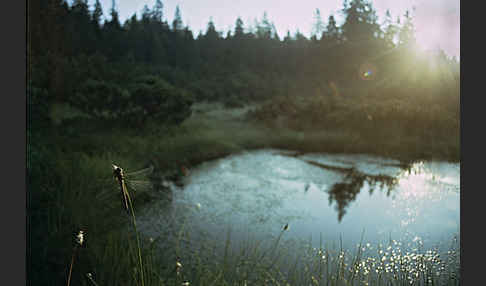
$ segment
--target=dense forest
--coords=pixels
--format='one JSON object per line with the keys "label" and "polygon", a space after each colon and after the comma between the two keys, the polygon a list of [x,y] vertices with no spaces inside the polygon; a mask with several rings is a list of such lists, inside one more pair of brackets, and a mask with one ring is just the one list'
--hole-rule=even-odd
{"label": "dense forest", "polygon": [[230,102],[261,100],[274,96],[332,95],[335,87],[356,88],[363,96],[366,89],[376,93],[424,93],[409,100],[437,95],[443,98],[453,97],[458,101],[459,81],[459,63],[441,51],[426,57],[414,54],[414,27],[411,12],[392,20],[391,12],[380,24],[372,5],[367,1],[345,1],[342,10],[346,20],[339,28],[333,15],[328,16],[327,25],[317,9],[314,14],[313,36],[309,39],[301,33],[278,35],[273,24],[266,14],[253,26],[247,28],[239,17],[235,22],[235,29],[225,35],[217,31],[214,22],[210,21],[204,34],[195,35],[182,21],[181,10],[177,8],[172,24],[166,21],[162,1],[156,0],[152,10],[145,6],[140,16],[134,15],[121,24],[114,1],[109,15],[104,15],[99,0],[91,8],[84,0],[76,0],[70,5],[64,1],[47,0],[29,2],[29,62],[32,115],[49,113],[35,111],[39,108],[49,109],[53,103],[67,103],[97,117],[144,120],[150,116],[179,122],[188,116],[187,107],[196,100],[218,100]]}
{"label": "dense forest", "polygon": [[[317,8],[313,14],[314,27],[310,39],[299,32],[279,35],[265,12],[252,26],[237,17],[234,30],[223,34],[210,19],[206,31],[196,35],[182,21],[182,12],[178,7],[171,23],[166,20],[163,1],[155,0],[152,8],[148,6],[122,23],[114,0],[108,16],[98,0],[90,6],[87,0],[37,0],[28,2],[27,37],[28,59],[27,112],[27,158],[29,248],[28,277],[32,282],[47,285],[65,285],[72,252],[72,234],[80,228],[88,230],[88,246],[77,255],[73,273],[73,285],[92,285],[83,274],[96,271],[98,285],[138,285],[138,276],[131,272],[138,262],[129,255],[126,232],[117,232],[121,225],[119,202],[100,198],[99,193],[108,187],[100,178],[111,178],[110,163],[139,168],[150,159],[160,169],[169,169],[184,160],[203,161],[219,152],[225,154],[233,152],[217,138],[202,137],[205,130],[185,128],[176,139],[167,139],[194,114],[192,107],[200,102],[221,103],[228,108],[257,104],[258,108],[248,113],[248,120],[274,128],[281,117],[285,117],[285,128],[302,132],[344,130],[353,135],[353,141],[346,138],[308,141],[279,137],[263,144],[254,138],[243,138],[244,148],[270,147],[331,152],[367,152],[414,159],[438,158],[458,161],[460,156],[460,62],[442,51],[420,52],[415,48],[415,29],[411,11],[394,17],[390,11],[380,20],[371,2],[366,0],[344,0],[341,12],[345,19],[342,25],[337,24],[335,15],[323,16]],[[144,129],[153,125],[164,128],[159,134],[153,128],[144,134]]]}

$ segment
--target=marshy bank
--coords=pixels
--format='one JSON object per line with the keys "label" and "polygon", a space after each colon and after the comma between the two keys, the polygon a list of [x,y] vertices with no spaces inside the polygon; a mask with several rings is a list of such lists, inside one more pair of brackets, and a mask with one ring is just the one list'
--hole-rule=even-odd
{"label": "marshy bank", "polygon": [[[333,130],[313,132],[270,126],[248,118],[261,105],[251,105],[241,108],[226,109],[222,104],[194,104],[193,114],[178,127],[162,127],[152,123],[139,129],[134,129],[81,119],[62,121],[55,129],[46,129],[44,135],[33,134],[29,160],[30,208],[31,225],[30,244],[33,255],[30,271],[33,280],[62,285],[66,280],[74,234],[83,229],[86,234],[86,246],[79,251],[73,269],[73,281],[90,283],[84,275],[90,272],[99,285],[137,284],[133,270],[139,263],[133,256],[132,234],[126,232],[126,224],[131,220],[121,209],[116,184],[112,177],[111,163],[115,163],[130,171],[153,165],[155,175],[165,177],[178,172],[182,164],[191,170],[191,176],[181,178],[187,188],[193,188],[186,179],[193,180],[198,177],[199,169],[238,154],[243,156],[252,150],[273,148],[293,150],[297,153],[281,151],[286,156],[274,155],[278,158],[292,158],[298,161],[277,163],[267,169],[279,170],[276,166],[295,166],[296,162],[312,167],[317,177],[327,178],[325,171],[337,171],[342,176],[353,174],[345,184],[355,185],[355,190],[361,189],[361,182],[367,187],[368,181],[362,175],[367,173],[351,172],[350,166],[308,157],[313,153],[334,152],[365,153],[360,146],[373,144],[360,141],[361,136],[348,131]],[[213,283],[220,284],[230,281],[264,284],[265,280],[290,281],[292,286],[320,276],[310,272],[296,272],[278,280],[279,272],[285,270],[274,266],[286,264],[279,259],[291,259],[295,253],[289,246],[298,244],[289,240],[289,234],[297,230],[299,226],[290,221],[289,230],[280,235],[280,230],[287,221],[281,219],[272,224],[273,233],[257,237],[251,235],[245,240],[237,236],[238,228],[219,230],[217,239],[202,238],[199,249],[189,245],[194,240],[187,239],[189,226],[181,221],[172,221],[177,230],[170,235],[165,248],[157,243],[157,237],[150,233],[142,234],[142,240],[144,265],[162,270],[147,275],[146,285],[165,285],[192,280],[192,285]],[[324,233],[322,251],[329,260],[329,281],[342,281],[348,276],[336,270],[352,264],[341,260],[338,232]],[[333,207],[328,209],[329,222],[338,223],[339,213],[348,212],[342,215],[344,222],[353,204],[352,200],[341,199],[337,190],[328,197],[310,182],[306,194],[322,196],[316,199],[326,205],[331,197]],[[407,152],[402,154],[398,152],[382,163],[386,166],[397,169],[413,165],[420,154]],[[313,245],[307,245],[305,257],[315,259],[297,262],[303,267],[324,272],[325,260],[315,260],[317,233],[313,233]],[[159,202],[149,195],[133,192],[135,212],[143,220],[143,214]],[[268,204],[269,216],[260,217],[254,221],[272,221],[271,203],[262,201],[254,204],[263,208]],[[165,203],[166,209],[179,200],[178,195],[192,193],[179,188],[173,195],[172,202]],[[345,246],[353,245],[359,238],[346,235],[342,238]],[[184,267],[180,276],[175,275],[174,266],[178,257]],[[194,220],[192,223],[209,232],[211,223]],[[425,249],[417,250],[414,257],[427,261]],[[206,178],[206,183],[224,183],[224,177]],[[196,202],[190,210],[178,209],[188,214],[199,210]],[[365,244],[369,241],[372,228],[365,228]],[[296,188],[302,188],[301,196],[305,195],[306,184],[296,183]],[[384,204],[388,197],[376,190],[374,196],[381,196]],[[346,252],[346,259],[356,259],[355,253]],[[200,210],[205,211],[210,202],[200,203]],[[240,184],[249,188],[253,180]],[[384,281],[394,281],[390,273]],[[376,173],[367,179],[373,179],[382,173]],[[439,272],[441,279],[445,279],[445,272]],[[218,257],[207,256],[209,251]],[[239,252],[232,245],[240,245]],[[165,254],[160,262],[160,251]],[[249,203],[240,198],[242,205]],[[382,242],[384,249],[389,244]],[[362,228],[354,232],[361,234]],[[364,196],[366,190],[357,196]],[[411,265],[412,261],[402,260]],[[375,149],[378,154],[383,150]]]}
{"label": "marshy bank", "polygon": [[403,283],[417,285],[432,283],[440,285],[457,285],[459,281],[459,164],[443,162],[425,162],[404,166],[397,160],[365,155],[299,154],[269,149],[243,153],[204,163],[193,170],[182,188],[174,188],[172,202],[155,202],[145,207],[139,215],[142,232],[149,237],[158,238],[159,254],[166,265],[178,260],[185,266],[183,272],[184,278],[198,285],[205,285],[211,282],[235,284],[244,283],[259,285],[285,283],[300,285],[330,283],[338,285],[387,284]]}
{"label": "marshy bank", "polygon": [[[367,154],[396,159],[402,164],[423,160],[442,160],[456,162],[460,160],[459,119],[455,110],[449,110],[449,105],[434,105],[431,111],[422,107],[427,105],[430,100],[426,98],[418,99],[413,98],[405,100],[395,95],[385,100],[382,96],[367,97],[360,94],[355,97],[347,97],[337,98],[320,96],[295,98],[283,97],[261,102],[246,104],[242,107],[228,108],[218,103],[206,103],[194,104],[193,115],[181,125],[181,132],[176,136],[167,140],[175,149],[171,153],[188,160],[191,165],[243,151],[267,148],[272,148],[297,151],[301,153],[322,153]],[[164,161],[170,161],[170,154],[163,154]],[[390,114],[396,117],[390,120]]]}

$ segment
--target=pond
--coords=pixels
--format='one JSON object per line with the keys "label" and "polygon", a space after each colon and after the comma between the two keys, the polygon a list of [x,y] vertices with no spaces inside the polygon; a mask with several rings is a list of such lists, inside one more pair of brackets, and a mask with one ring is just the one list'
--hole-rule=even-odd
{"label": "pond", "polygon": [[324,244],[347,248],[352,248],[362,241],[364,245],[388,244],[391,240],[405,250],[418,248],[447,250],[454,238],[458,239],[460,230],[460,165],[456,163],[429,161],[405,165],[395,160],[365,155],[306,154],[270,149],[247,152],[204,163],[191,170],[190,176],[185,177],[183,187],[171,186],[172,195],[169,201],[162,199],[137,213],[137,220],[143,232],[152,237],[174,237],[184,232],[187,241],[224,241],[229,234],[234,245],[252,239],[256,241],[274,239],[281,234],[284,226],[289,225],[281,241],[310,243],[314,247]]}

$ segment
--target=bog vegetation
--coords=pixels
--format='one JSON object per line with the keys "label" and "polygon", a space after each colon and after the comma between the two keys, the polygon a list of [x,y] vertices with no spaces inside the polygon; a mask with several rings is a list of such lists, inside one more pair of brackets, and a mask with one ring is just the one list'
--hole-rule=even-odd
{"label": "bog vegetation", "polygon": [[[156,0],[152,8],[147,7],[121,23],[114,0],[109,15],[104,15],[99,0],[90,6],[87,1],[28,0],[28,157],[27,168],[28,184],[29,246],[28,278],[33,284],[54,285],[66,284],[68,275],[72,285],[139,285],[142,271],[145,285],[176,283],[181,286],[178,267],[160,273],[153,269],[152,244],[143,243],[137,252],[132,233],[124,231],[124,225],[133,218],[122,214],[117,197],[99,197],[100,192],[117,189],[110,170],[112,162],[131,169],[155,165],[158,172],[169,172],[179,167],[247,148],[272,147],[309,151],[377,153],[411,160],[433,158],[459,161],[460,109],[460,83],[459,62],[442,51],[423,53],[415,49],[413,18],[409,12],[394,19],[390,12],[379,22],[371,2],[363,0],[344,1],[342,9],[346,21],[339,27],[331,14],[325,21],[316,9],[313,35],[309,38],[298,32],[279,35],[266,13],[253,25],[246,24],[239,18],[235,20],[235,29],[224,35],[210,19],[206,31],[196,35],[182,21],[182,11],[177,9],[173,22],[167,23],[162,1]],[[223,122],[208,127],[202,122],[190,122],[194,105],[201,102],[222,103],[228,108],[256,105],[246,116],[247,127],[238,134]],[[233,270],[201,263],[199,282],[239,283],[225,276]],[[278,272],[266,272],[253,272],[254,281],[272,280]],[[86,237],[85,244],[76,245],[71,238],[82,229]],[[292,281],[314,281],[314,276],[303,273],[294,274]],[[349,277],[338,271],[327,276],[330,282]],[[143,202],[146,196],[134,194],[134,207]],[[138,251],[142,251],[145,268],[141,270]],[[76,248],[76,258],[70,270],[74,244]],[[304,132],[309,135],[305,141],[295,136]],[[221,134],[231,130],[232,136]]]}

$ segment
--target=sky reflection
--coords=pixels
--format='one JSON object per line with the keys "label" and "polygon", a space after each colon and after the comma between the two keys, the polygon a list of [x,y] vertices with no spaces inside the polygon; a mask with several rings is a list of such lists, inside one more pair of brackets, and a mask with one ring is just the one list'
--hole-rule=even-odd
{"label": "sky reflection", "polygon": [[[342,238],[345,245],[351,246],[358,243],[364,230],[367,242],[385,242],[391,238],[396,240],[408,247],[417,247],[417,243],[431,248],[439,243],[448,243],[453,235],[459,233],[459,165],[440,162],[430,162],[416,163],[407,170],[397,167],[398,163],[386,159],[360,155],[333,155],[311,154],[296,158],[282,155],[273,150],[261,150],[205,163],[193,170],[185,188],[174,191],[173,207],[185,215],[185,227],[194,231],[198,229],[206,235],[221,236],[231,227],[233,237],[245,237],[250,233],[256,237],[264,238],[276,236],[287,222],[290,226],[285,238],[296,240],[310,240],[317,244],[321,235],[324,241],[335,242]],[[153,213],[159,211],[156,206],[142,215],[147,228],[160,216]],[[376,178],[394,179],[392,183],[384,183]]]}

